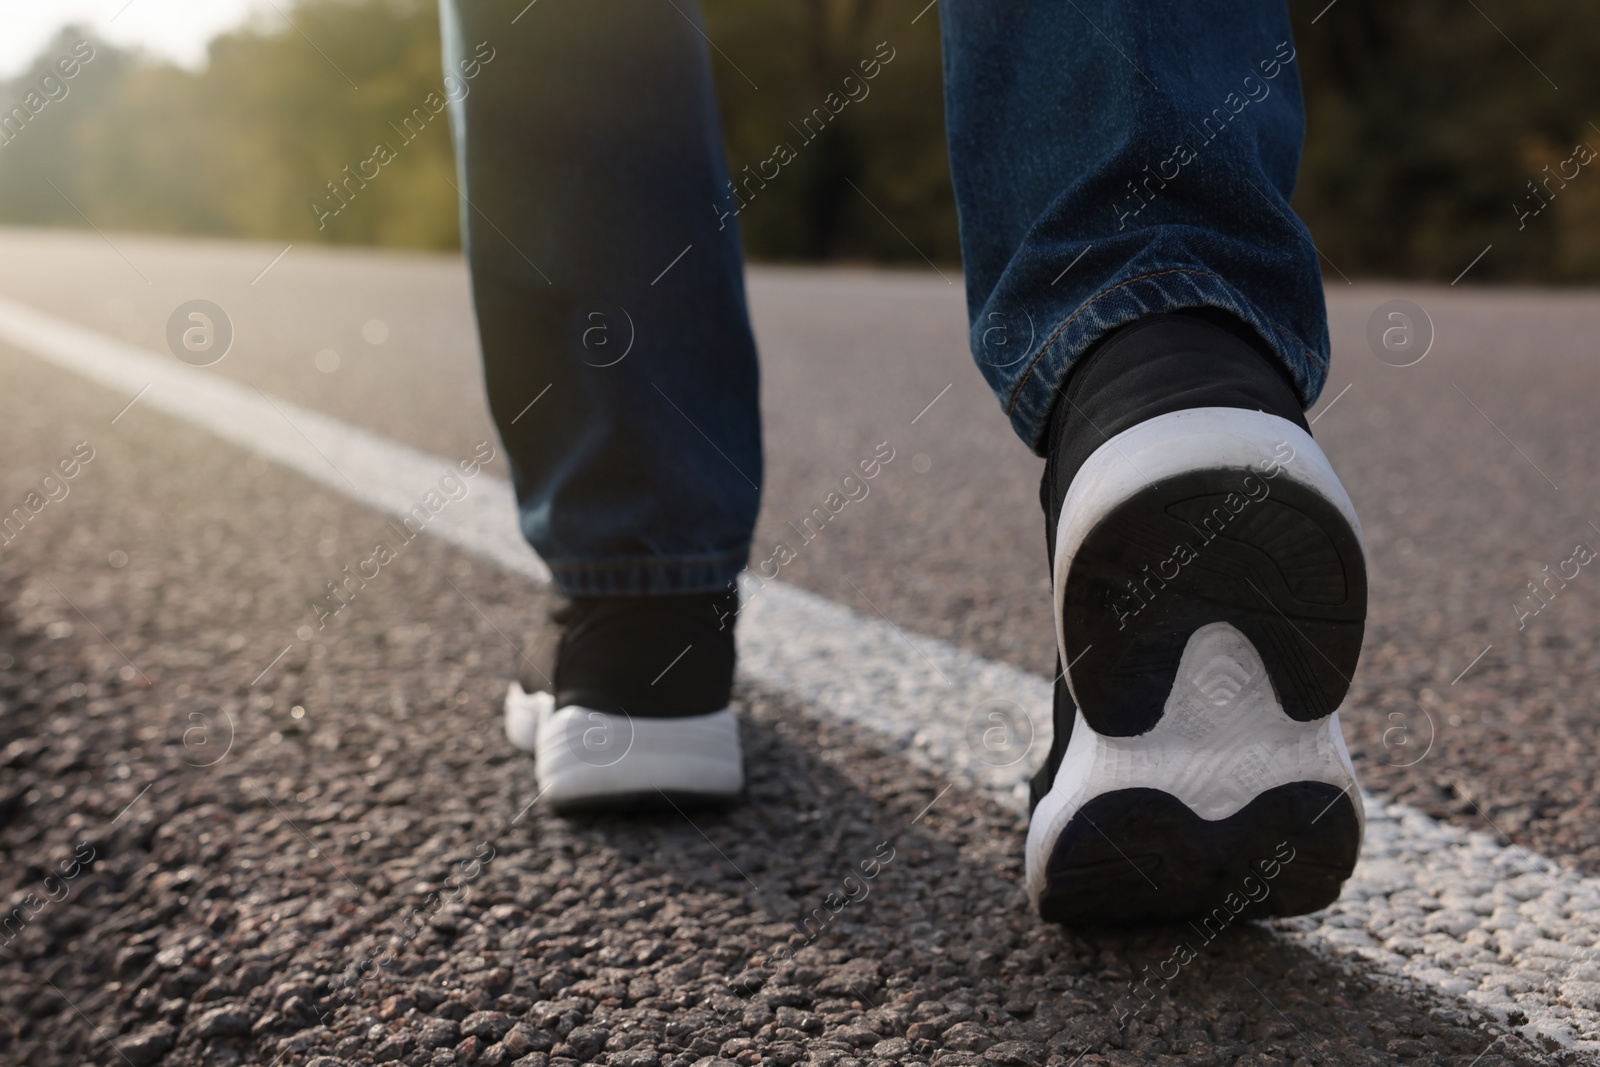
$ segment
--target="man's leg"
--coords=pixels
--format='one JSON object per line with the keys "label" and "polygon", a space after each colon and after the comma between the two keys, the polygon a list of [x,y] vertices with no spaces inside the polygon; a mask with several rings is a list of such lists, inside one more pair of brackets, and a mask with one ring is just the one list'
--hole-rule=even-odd
{"label": "man's leg", "polygon": [[945,43],[947,120],[959,207],[974,353],[1018,433],[1041,454],[1053,403],[1070,367],[1094,342],[1120,326],[1159,312],[1202,307],[1221,309],[1247,324],[1282,363],[1302,404],[1313,403],[1327,375],[1329,344],[1317,252],[1288,202],[1297,173],[1305,120],[1288,16],[1282,4],[1162,3],[1131,5],[1089,0],[1043,11],[998,8],[975,0],[949,0],[940,6]]}
{"label": "man's leg", "polygon": [[1028,13],[969,0],[942,3],[949,125],[976,358],[1018,433],[1048,460],[1043,484],[1062,671],[1055,700],[1056,740],[1036,783],[1027,857],[1029,891],[1044,917],[1068,922],[1299,913],[1327,905],[1353,866],[1363,824],[1359,795],[1335,714],[1354,673],[1366,612],[1366,571],[1361,535],[1350,503],[1301,414],[1323,388],[1329,348],[1316,250],[1289,206],[1304,121],[1287,13],[1282,6],[1168,2],[1133,6],[1094,0]]}
{"label": "man's leg", "polygon": [[[491,408],[510,460],[524,534],[551,568],[558,589],[572,599],[556,613],[561,642],[541,723],[561,725],[550,713],[571,709],[572,737],[594,745],[573,752],[569,773],[552,764],[552,745],[539,746],[540,777],[558,801],[566,791],[606,792],[634,770],[656,776],[633,784],[647,792],[674,784],[640,762],[647,733],[677,726],[634,722],[708,716],[726,709],[734,656],[726,592],[746,561],[762,479],[757,364],[747,316],[737,229],[724,210],[728,182],[705,42],[694,4],[652,0],[442,0],[442,22],[462,199],[462,216]],[[724,772],[710,792],[737,790],[733,775]],[[693,781],[711,782],[703,768],[683,768]],[[533,719],[516,739],[534,744]]]}

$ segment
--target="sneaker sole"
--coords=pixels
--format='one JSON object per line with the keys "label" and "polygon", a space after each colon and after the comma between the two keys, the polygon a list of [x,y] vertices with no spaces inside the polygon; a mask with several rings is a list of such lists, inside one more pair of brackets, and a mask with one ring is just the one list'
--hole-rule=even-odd
{"label": "sneaker sole", "polygon": [[541,796],[558,812],[662,805],[663,799],[676,804],[699,804],[725,801],[742,793],[744,781],[737,719],[729,708],[703,715],[670,718],[633,717],[573,706],[555,709],[553,696],[546,692],[529,693],[512,681],[505,702],[505,730],[513,746],[533,752]]}
{"label": "sneaker sole", "polygon": [[1299,722],[1324,718],[1342,704],[1360,652],[1367,602],[1365,551],[1353,506],[1320,449],[1305,431],[1279,417],[1241,409],[1207,408],[1162,415],[1120,434],[1091,455],[1069,490],[1057,536],[1055,582],[1058,641],[1073,698],[1097,731],[1126,737],[1147,731],[1159,716],[1190,634],[1209,622],[1230,621],[1263,651],[1284,711]]}
{"label": "sneaker sole", "polygon": [[[1365,816],[1335,711],[1348,690],[1362,640],[1366,602],[1365,553],[1354,510],[1317,444],[1293,423],[1264,413],[1223,408],[1191,410],[1158,417],[1118,435],[1093,454],[1070,487],[1057,537],[1055,579],[1058,637],[1078,715],[1061,768],[1032,818],[1027,852],[1029,893],[1044,917],[1062,922],[1125,922],[1207,915],[1232,895],[1246,904],[1241,914],[1298,914],[1330,904],[1355,863]],[[1293,853],[1260,903],[1243,897],[1281,845]]]}

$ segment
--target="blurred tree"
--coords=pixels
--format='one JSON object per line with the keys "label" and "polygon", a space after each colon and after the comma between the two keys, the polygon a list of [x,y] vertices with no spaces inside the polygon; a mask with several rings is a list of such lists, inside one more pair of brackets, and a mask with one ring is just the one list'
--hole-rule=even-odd
{"label": "blurred tree", "polygon": [[[1592,104],[1600,90],[1600,10],[1582,5],[1518,4],[1505,0],[1416,0],[1401,5],[1376,0],[1339,0],[1336,6],[1296,4],[1296,35],[1308,105],[1308,142],[1295,204],[1327,256],[1347,273],[1452,280],[1488,245],[1494,247],[1472,270],[1470,280],[1600,280],[1600,165],[1566,165],[1567,178],[1540,185],[1582,142],[1600,149]],[[1519,221],[1518,208],[1537,209],[1548,194],[1548,210]]]}
{"label": "blurred tree", "polygon": [[[439,114],[407,141],[394,128],[442,87],[435,0],[281,0],[275,11],[213,42],[206,70],[191,73],[90,40],[96,55],[0,149],[0,221],[231,236],[445,249],[458,245],[448,122]],[[1313,1],[1294,5],[1299,63],[1308,102],[1308,142],[1295,203],[1326,255],[1345,273],[1451,280],[1491,243],[1468,280],[1600,281],[1600,160],[1579,163],[1575,146],[1600,147],[1600,113],[1585,110],[1600,94],[1600,9],[1494,0]],[[783,260],[958,261],[955,211],[944,147],[937,7],[923,11],[926,0],[703,0],[731,168],[740,183],[740,224],[752,257]],[[26,99],[87,34],[69,29],[47,47],[28,71],[0,88],[0,116]],[[313,202],[336,205],[328,186],[368,159],[381,142],[397,155],[320,226]]]}
{"label": "blurred tree", "polygon": [[[165,64],[142,62],[101,42],[79,81],[96,76],[91,92],[76,92],[37,121],[39,128],[0,152],[0,212],[9,221],[82,224],[45,179],[55,183],[97,227],[432,248],[455,248],[458,239],[448,119],[438,114],[408,141],[394,129],[433,92],[443,97],[437,12],[432,0],[301,0],[287,10],[298,32],[275,13],[211,43],[207,68],[197,75]],[[328,187],[371,156],[379,141],[394,146],[397,158],[370,181],[351,184],[350,206],[320,224],[312,202],[340,206]],[[83,34],[69,30],[39,58],[44,65]],[[18,97],[36,77],[32,72],[3,90]]]}
{"label": "blurred tree", "polygon": [[[945,148],[938,25],[934,11],[911,24],[928,0],[771,0],[758,6],[734,0],[702,0],[708,34],[717,44],[714,61],[730,167],[737,177],[747,164],[755,171],[782,143],[797,154],[740,215],[746,247],[765,258],[806,259],[830,258],[958,262],[959,252],[954,203]],[[832,119],[811,118],[819,108]]]}
{"label": "blurred tree", "polygon": [[[85,117],[102,112],[122,87],[134,66],[131,56],[108,47],[80,29],[68,27],[55,37],[16,80],[0,85],[0,113],[6,134],[0,147],[0,212],[5,220],[38,225],[84,226],[85,222],[72,203],[82,206],[82,191],[75,179],[82,170],[75,151],[78,130]],[[29,96],[49,101],[34,114],[28,106]],[[50,91],[48,79],[56,79],[66,90]],[[61,63],[70,71],[76,61],[76,74],[66,78]]]}

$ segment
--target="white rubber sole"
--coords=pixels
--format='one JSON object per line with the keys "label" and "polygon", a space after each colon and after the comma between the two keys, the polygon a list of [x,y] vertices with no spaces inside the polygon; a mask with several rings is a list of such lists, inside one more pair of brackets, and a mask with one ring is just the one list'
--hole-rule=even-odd
{"label": "white rubber sole", "polygon": [[[1297,914],[1331,903],[1355,862],[1366,819],[1336,710],[1354,670],[1365,603],[1365,546],[1352,504],[1321,449],[1303,429],[1278,416],[1236,408],[1198,408],[1149,419],[1101,444],[1073,479],[1057,523],[1053,579],[1058,646],[1077,713],[1060,767],[1032,815],[1025,853],[1027,890],[1039,914],[1061,923],[1141,921],[1205,913],[1281,847],[1298,858],[1264,913]],[[1146,562],[1170,544],[1178,546],[1158,568]]]}
{"label": "white rubber sole", "polygon": [[675,799],[703,800],[726,799],[738,795],[745,785],[737,720],[730,709],[682,718],[651,718],[612,714],[575,706],[555,709],[553,696],[546,692],[527,693],[515,680],[509,687],[505,703],[505,728],[508,739],[519,748],[533,752],[541,797],[557,808],[604,805],[665,796]]}
{"label": "white rubber sole", "polygon": [[[1053,581],[1058,648],[1064,665],[1073,662],[1062,627],[1067,575],[1078,548],[1094,528],[1120,505],[1151,484],[1176,475],[1207,469],[1253,470],[1266,479],[1287,478],[1313,490],[1337,507],[1365,549],[1364,538],[1352,503],[1320,447],[1303,429],[1279,416],[1236,408],[1197,408],[1161,415],[1113,436],[1092,453],[1070,485],[1057,526]],[[1066,681],[1075,700],[1079,699],[1069,670]]]}
{"label": "white rubber sole", "polygon": [[1178,679],[1155,729],[1132,738],[1097,735],[1079,713],[1053,786],[1032,814],[1026,848],[1026,885],[1036,908],[1045,887],[1045,868],[1063,831],[1089,801],[1116,791],[1149,788],[1168,794],[1204,820],[1216,822],[1234,815],[1262,793],[1281,786],[1307,782],[1330,784],[1348,795],[1362,827],[1365,817],[1351,762],[1336,714],[1312,723],[1297,722],[1284,714],[1273,693],[1264,663],[1250,642],[1234,626],[1218,622],[1195,631],[1183,654]]}

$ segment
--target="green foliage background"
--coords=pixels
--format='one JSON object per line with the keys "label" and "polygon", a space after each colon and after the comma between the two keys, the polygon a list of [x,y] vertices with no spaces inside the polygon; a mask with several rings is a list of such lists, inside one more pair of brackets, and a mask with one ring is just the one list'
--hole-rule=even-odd
{"label": "green foliage background", "polygon": [[[281,4],[304,36],[268,9],[258,22],[214,41],[206,70],[196,74],[96,43],[97,58],[0,153],[0,222],[176,233],[438,249],[457,247],[457,220],[447,124],[435,121],[321,233],[309,204],[344,167],[367,157],[397,121],[442,87],[434,0],[298,0]],[[1526,183],[1544,178],[1581,140],[1600,147],[1600,10],[1547,3],[1341,0],[1333,7],[1295,2],[1297,41],[1309,108],[1309,135],[1296,204],[1328,258],[1348,275],[1449,279],[1492,242],[1473,280],[1588,281],[1600,280],[1600,178],[1586,169],[1568,183],[1550,182],[1548,208],[1519,227],[1514,202],[1536,207]],[[926,0],[704,0],[732,170],[761,161],[882,40],[897,50],[863,102],[851,104],[741,215],[747,249],[760,259],[882,261],[959,260],[955,213],[943,143],[937,8],[911,23]],[[0,108],[10,109],[83,34],[69,31],[40,54],[33,70],[0,88]]]}

